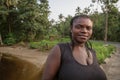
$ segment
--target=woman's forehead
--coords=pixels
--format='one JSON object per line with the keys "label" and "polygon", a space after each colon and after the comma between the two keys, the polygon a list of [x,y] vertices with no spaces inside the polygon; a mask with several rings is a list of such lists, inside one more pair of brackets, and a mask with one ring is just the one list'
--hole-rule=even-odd
{"label": "woman's forehead", "polygon": [[73,25],[78,24],[84,24],[92,26],[93,24],[93,22],[88,18],[78,18],[73,21]]}

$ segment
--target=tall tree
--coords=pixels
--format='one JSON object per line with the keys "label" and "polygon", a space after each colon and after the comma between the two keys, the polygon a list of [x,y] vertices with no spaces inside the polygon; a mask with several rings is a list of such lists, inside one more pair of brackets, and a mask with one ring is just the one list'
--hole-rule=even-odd
{"label": "tall tree", "polygon": [[8,37],[7,35],[11,34],[12,32],[13,34],[13,28],[16,18],[15,20],[16,14],[17,9],[16,11],[16,4],[17,6],[18,2],[17,0],[1,0],[0,3],[0,27],[1,25],[0,30],[1,37],[3,40],[4,43],[4,39]]}
{"label": "tall tree", "polygon": [[108,29],[108,16],[109,12],[108,12],[110,7],[112,6],[110,5],[114,5],[113,4],[118,2],[118,0],[92,0],[93,4],[95,2],[100,2],[102,4],[101,7],[103,11],[105,14],[105,30],[104,41],[106,42],[107,41]]}
{"label": "tall tree", "polygon": [[[44,36],[47,36],[49,34],[47,34],[49,31],[50,26],[50,22],[48,18],[48,17],[50,13],[49,7],[49,3],[48,0],[39,0],[40,2],[39,7],[40,5],[40,15],[39,19],[41,24],[41,31],[40,29],[36,32],[40,34],[39,35],[39,36],[37,36],[38,38],[40,35]],[[40,31],[42,33],[39,33]]]}
{"label": "tall tree", "polygon": [[118,8],[113,5],[111,5],[111,7],[109,9],[108,14],[109,12],[108,21],[108,26],[109,24],[108,33],[108,39],[114,41],[116,41],[118,37],[117,37],[116,33],[118,32],[116,32],[119,28],[119,13]]}
{"label": "tall tree", "polygon": [[[7,11],[8,11],[8,16],[7,16],[7,24],[8,24],[9,33],[13,32],[11,31],[11,28],[14,25],[12,23],[15,23],[13,21],[14,12],[16,7],[17,8],[18,0],[7,0],[4,3],[7,8]],[[11,22],[12,22],[12,23]]]}

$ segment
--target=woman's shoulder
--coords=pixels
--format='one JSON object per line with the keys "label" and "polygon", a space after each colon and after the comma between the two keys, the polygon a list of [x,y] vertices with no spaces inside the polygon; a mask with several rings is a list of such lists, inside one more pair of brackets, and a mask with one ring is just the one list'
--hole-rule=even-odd
{"label": "woman's shoulder", "polygon": [[69,47],[67,46],[71,43],[67,42],[65,43],[58,43],[57,45],[61,48]]}
{"label": "woman's shoulder", "polygon": [[69,49],[69,47],[70,43],[60,43],[56,44],[59,46],[61,52],[65,52],[64,51]]}
{"label": "woman's shoulder", "polygon": [[51,50],[52,52],[60,50],[61,51],[63,51],[68,44],[69,43],[59,43],[55,45]]}

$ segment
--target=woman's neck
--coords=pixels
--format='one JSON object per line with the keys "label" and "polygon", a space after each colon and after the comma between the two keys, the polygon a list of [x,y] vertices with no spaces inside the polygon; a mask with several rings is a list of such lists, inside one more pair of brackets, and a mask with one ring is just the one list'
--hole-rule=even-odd
{"label": "woman's neck", "polygon": [[79,47],[85,47],[85,43],[79,43],[75,42],[71,44],[75,45],[73,46],[76,47],[74,46]]}
{"label": "woman's neck", "polygon": [[78,44],[74,43],[70,43],[72,49],[77,48],[86,48],[85,43],[80,43],[82,44],[78,43],[80,44],[76,43]]}

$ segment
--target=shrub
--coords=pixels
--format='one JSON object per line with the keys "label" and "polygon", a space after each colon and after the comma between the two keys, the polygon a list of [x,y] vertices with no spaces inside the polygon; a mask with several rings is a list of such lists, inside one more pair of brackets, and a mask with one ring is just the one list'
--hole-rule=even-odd
{"label": "shrub", "polygon": [[52,47],[58,43],[58,41],[52,41],[46,40],[42,40],[39,42],[30,42],[30,48],[34,49],[38,49],[37,48],[43,51],[51,49]]}
{"label": "shrub", "polygon": [[92,42],[93,48],[95,49],[98,60],[100,64],[105,62],[103,61],[108,57],[110,57],[110,54],[114,53],[112,52],[116,50],[115,46],[114,46],[107,44],[107,45],[102,42]]}
{"label": "shrub", "polygon": [[15,39],[13,34],[11,33],[9,33],[4,40],[3,39],[4,44],[11,45],[16,43],[16,39]]}
{"label": "shrub", "polygon": [[70,42],[70,39],[68,38],[63,38],[59,39],[59,42]]}

